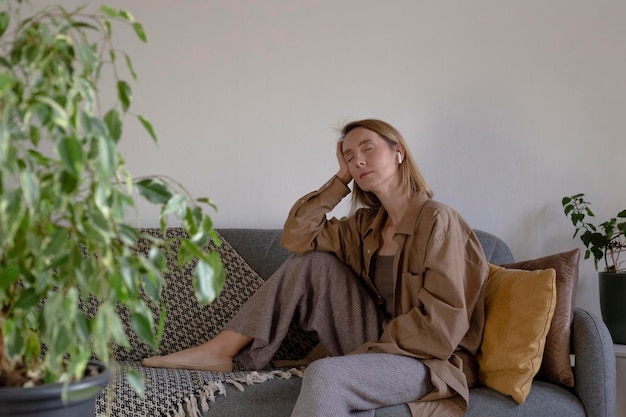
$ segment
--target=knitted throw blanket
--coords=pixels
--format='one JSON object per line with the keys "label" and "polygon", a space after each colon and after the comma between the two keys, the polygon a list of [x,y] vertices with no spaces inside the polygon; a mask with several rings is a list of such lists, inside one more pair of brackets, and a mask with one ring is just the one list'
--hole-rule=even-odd
{"label": "knitted throw blanket", "polygon": [[[248,371],[237,371],[230,373],[218,373],[143,367],[139,361],[120,362],[113,365],[113,381],[98,397],[96,401],[96,416],[135,417],[149,416],[174,417],[199,416],[199,413],[208,411],[216,397],[225,394],[225,384],[231,384],[242,392],[246,385],[261,383],[274,378],[289,378],[293,376],[302,377],[302,371],[293,368],[288,370],[269,370],[264,372]],[[145,378],[145,390],[143,398],[139,397],[127,382],[126,375],[130,369],[140,373]]]}
{"label": "knitted throw blanket", "polygon": [[[132,347],[129,351],[119,347],[115,352],[116,363],[112,364],[112,382],[96,400],[96,416],[107,415],[119,417],[153,416],[176,417],[188,415],[197,416],[200,411],[207,411],[216,395],[225,394],[225,384],[231,384],[242,390],[246,384],[260,383],[272,378],[288,378],[294,375],[302,376],[299,370],[276,370],[268,369],[261,372],[254,372],[244,368],[235,361],[234,373],[219,373],[153,368],[146,368],[141,365],[141,359],[158,354],[163,355],[200,344],[215,336],[264,281],[245,261],[228,242],[220,236],[223,245],[219,248],[210,247],[219,252],[227,274],[225,286],[217,299],[208,306],[199,305],[194,294],[191,281],[194,264],[180,269],[176,264],[177,240],[185,234],[184,230],[179,228],[169,228],[166,239],[174,239],[174,250],[166,256],[170,272],[165,277],[167,285],[163,291],[162,298],[167,306],[167,318],[163,337],[159,352],[154,352],[134,335],[126,311],[120,309]],[[143,376],[145,383],[145,398],[140,398],[127,382],[126,375],[131,369]],[[303,358],[311,347],[311,341],[292,340],[287,343],[291,358]],[[144,231],[161,237],[160,229],[144,229]],[[139,241],[139,250],[147,250],[148,242]]]}

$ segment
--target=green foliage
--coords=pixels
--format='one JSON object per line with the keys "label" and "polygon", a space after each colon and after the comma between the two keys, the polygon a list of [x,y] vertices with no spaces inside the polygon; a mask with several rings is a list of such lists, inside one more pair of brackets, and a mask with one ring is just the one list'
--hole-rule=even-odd
{"label": "green foliage", "polygon": [[[108,362],[111,345],[130,345],[115,309],[121,304],[129,309],[133,331],[153,348],[158,348],[166,311],[159,300],[167,265],[163,257],[169,242],[154,240],[147,257],[134,250],[137,240],[145,236],[125,221],[125,214],[136,209],[135,193],[161,208],[159,224],[164,231],[171,216],[177,218],[190,236],[182,242],[179,263],[197,262],[193,283],[199,302],[211,303],[221,290],[226,275],[219,256],[206,250],[207,242],[219,243],[210,217],[203,212],[201,205],[216,209],[208,198],[193,199],[182,185],[166,177],[133,178],[126,168],[117,144],[123,139],[124,120],[129,116],[136,118],[154,143],[158,139],[148,118],[130,112],[133,97],[131,84],[120,77],[123,69],[136,78],[130,57],[113,46],[112,35],[115,25],[130,25],[140,42],[148,41],[144,29],[129,12],[104,6],[98,12],[86,13],[81,9],[70,11],[56,5],[34,11],[26,8],[21,1],[0,1],[0,67],[0,385],[22,370],[41,371],[45,382],[81,379],[88,361],[95,354],[102,362]],[[110,91],[115,99],[111,108],[101,108],[101,91]],[[94,316],[87,315],[80,306],[95,300],[98,307]],[[149,306],[159,306],[160,314],[155,319]],[[138,386],[137,375],[132,374],[131,385]]]}
{"label": "green foliage", "polygon": [[619,258],[622,253],[626,251],[626,210],[623,210],[614,217],[596,226],[593,224],[585,221],[585,217],[596,217],[590,208],[591,203],[585,200],[585,195],[581,193],[575,195],[562,198],[562,204],[565,215],[569,217],[576,229],[573,238],[579,235],[581,240],[587,248],[584,259],[588,259],[593,254],[595,268],[598,269],[598,262],[603,258],[605,266],[604,271],[615,273],[626,270]]}

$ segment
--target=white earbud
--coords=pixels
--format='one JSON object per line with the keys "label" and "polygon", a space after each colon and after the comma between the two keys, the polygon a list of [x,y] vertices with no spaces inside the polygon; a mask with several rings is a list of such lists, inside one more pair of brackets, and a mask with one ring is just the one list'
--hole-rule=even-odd
{"label": "white earbud", "polygon": [[398,164],[401,164],[402,162],[402,156],[400,152],[397,153],[397,158]]}

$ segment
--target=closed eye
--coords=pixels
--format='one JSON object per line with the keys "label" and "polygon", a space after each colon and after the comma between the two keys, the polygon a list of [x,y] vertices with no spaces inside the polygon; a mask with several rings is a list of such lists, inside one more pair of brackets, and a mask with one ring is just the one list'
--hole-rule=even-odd
{"label": "closed eye", "polygon": [[372,151],[376,148],[374,147],[376,146],[370,145],[366,146],[365,145],[362,149],[361,147],[361,152],[365,153],[368,152]]}

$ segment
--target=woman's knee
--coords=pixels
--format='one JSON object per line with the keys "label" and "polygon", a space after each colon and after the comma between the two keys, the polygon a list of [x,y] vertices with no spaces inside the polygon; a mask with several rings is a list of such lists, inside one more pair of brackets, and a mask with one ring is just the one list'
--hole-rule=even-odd
{"label": "woman's knee", "polygon": [[339,386],[343,386],[350,380],[355,377],[353,368],[346,365],[345,356],[337,356],[335,357],[329,357],[316,360],[309,365],[305,371],[303,382],[317,387],[316,390],[325,389],[334,392]]}
{"label": "woman's knee", "polygon": [[[276,273],[286,279],[297,282],[305,279],[309,285],[319,281],[325,283],[330,280],[332,284],[332,280],[338,275],[345,276],[354,274],[350,267],[337,258],[337,256],[331,253],[313,251],[303,255],[294,255],[290,256]],[[347,281],[343,279],[337,281],[342,282]]]}
{"label": "woman's knee", "polygon": [[341,267],[346,266],[335,254],[324,252],[313,251],[302,255],[293,255],[287,259],[288,260],[284,263],[296,265],[299,269],[305,265],[311,266],[324,266],[322,267],[336,266],[337,265]]}
{"label": "woman's knee", "polygon": [[303,383],[307,383],[316,385],[320,383],[327,384],[336,379],[337,367],[333,358],[323,358],[314,361],[305,370],[303,378]]}
{"label": "woman's knee", "polygon": [[329,363],[328,358],[322,358],[316,360],[309,364],[305,370],[304,374],[304,378],[309,379],[318,379],[322,377],[328,373],[329,367],[327,364]]}

